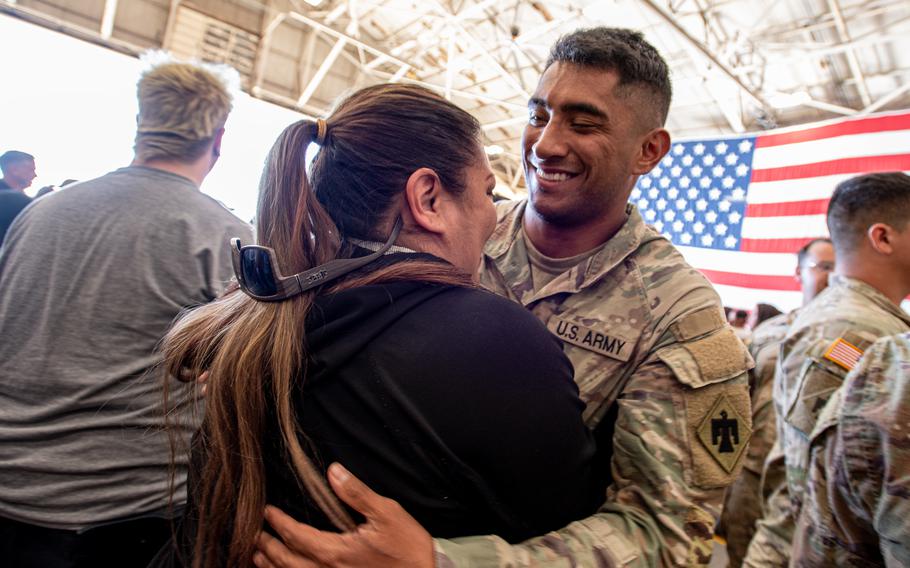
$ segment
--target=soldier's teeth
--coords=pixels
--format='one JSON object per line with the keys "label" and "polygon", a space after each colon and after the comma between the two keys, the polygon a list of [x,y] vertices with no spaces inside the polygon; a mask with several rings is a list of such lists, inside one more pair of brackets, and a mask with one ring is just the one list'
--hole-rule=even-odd
{"label": "soldier's teeth", "polygon": [[570,175],[565,173],[558,172],[554,173],[547,173],[540,169],[536,170],[538,177],[547,181],[564,181],[570,177]]}

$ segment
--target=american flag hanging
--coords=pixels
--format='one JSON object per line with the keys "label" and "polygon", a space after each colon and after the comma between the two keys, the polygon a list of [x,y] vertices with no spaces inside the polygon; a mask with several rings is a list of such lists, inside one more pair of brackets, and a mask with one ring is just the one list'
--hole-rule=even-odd
{"label": "american flag hanging", "polygon": [[794,277],[797,249],[814,237],[827,236],[825,214],[829,197],[839,182],[859,174],[889,171],[910,171],[910,110],[828,122],[737,137],[676,141],[660,164],[639,180],[629,200],[638,206],[646,222],[671,239],[691,263],[712,281],[727,306],[750,308],[758,302],[770,303],[785,311],[798,306],[801,300],[798,283]]}

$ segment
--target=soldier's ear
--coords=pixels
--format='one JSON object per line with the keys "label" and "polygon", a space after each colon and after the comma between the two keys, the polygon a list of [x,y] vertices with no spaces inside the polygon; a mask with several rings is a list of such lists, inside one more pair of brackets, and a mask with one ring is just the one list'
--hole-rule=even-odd
{"label": "soldier's ear", "polygon": [[893,253],[894,249],[896,230],[891,226],[885,223],[875,223],[866,230],[866,239],[874,250],[880,254],[889,255]]}
{"label": "soldier's ear", "polygon": [[671,141],[669,133],[663,128],[656,128],[647,133],[642,141],[637,161],[634,168],[633,173],[637,175],[642,175],[650,172],[667,153],[670,149]]}

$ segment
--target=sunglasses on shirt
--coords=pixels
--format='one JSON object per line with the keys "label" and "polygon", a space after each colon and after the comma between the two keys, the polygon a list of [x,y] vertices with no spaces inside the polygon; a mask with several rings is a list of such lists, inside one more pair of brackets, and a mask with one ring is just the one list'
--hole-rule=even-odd
{"label": "sunglasses on shirt", "polygon": [[278,266],[277,258],[272,248],[258,245],[242,245],[239,238],[231,238],[232,263],[239,286],[244,293],[257,300],[269,302],[282,301],[339,278],[380,258],[392,247],[402,228],[402,220],[399,218],[385,244],[375,252],[366,256],[346,259],[336,259],[303,272],[288,276],[282,275]]}

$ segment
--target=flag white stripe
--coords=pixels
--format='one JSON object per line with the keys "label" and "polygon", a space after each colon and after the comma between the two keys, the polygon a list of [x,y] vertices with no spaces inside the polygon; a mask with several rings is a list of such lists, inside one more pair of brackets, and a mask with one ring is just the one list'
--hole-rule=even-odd
{"label": "flag white stripe", "polygon": [[773,305],[782,311],[786,312],[800,306],[802,302],[802,296],[800,292],[794,291],[765,290],[714,284],[713,286],[722,299],[725,306],[750,309],[759,303],[767,303]]}
{"label": "flag white stripe", "polygon": [[749,187],[747,199],[748,203],[758,204],[800,201],[828,198],[837,184],[854,176],[853,174],[846,174],[767,182],[753,182]]}
{"label": "flag white stripe", "polygon": [[811,238],[828,235],[825,215],[818,215],[744,218],[742,228],[742,238],[755,239]]}
{"label": "flag white stripe", "polygon": [[[756,204],[786,202],[800,201],[829,198],[837,184],[845,180],[856,176],[856,174],[840,174],[835,175],[768,182],[754,182],[749,186],[747,201]],[[906,134],[909,140],[910,135]]]}
{"label": "flag white stripe", "polygon": [[910,138],[906,131],[884,131],[834,137],[756,149],[754,153],[752,164],[753,169],[776,168],[842,159],[883,155],[893,155],[910,153]]}
{"label": "flag white stripe", "polygon": [[695,247],[677,246],[677,248],[691,265],[701,269],[759,275],[790,275],[795,274],[796,266],[796,250],[792,253],[762,253],[716,250]]}

